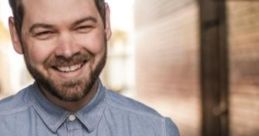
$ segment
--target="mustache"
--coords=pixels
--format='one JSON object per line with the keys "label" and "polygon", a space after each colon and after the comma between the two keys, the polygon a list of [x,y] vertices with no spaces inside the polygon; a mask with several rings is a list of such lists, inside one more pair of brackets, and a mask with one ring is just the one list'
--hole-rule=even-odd
{"label": "mustache", "polygon": [[49,66],[56,67],[64,66],[68,66],[84,63],[88,62],[93,56],[93,55],[87,52],[83,53],[77,53],[71,56],[72,57],[58,56],[54,56],[47,60],[46,64]]}

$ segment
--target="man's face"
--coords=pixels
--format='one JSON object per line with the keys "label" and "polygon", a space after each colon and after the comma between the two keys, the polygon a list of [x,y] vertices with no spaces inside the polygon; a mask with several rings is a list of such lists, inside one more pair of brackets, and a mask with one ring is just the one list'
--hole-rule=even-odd
{"label": "man's face", "polygon": [[[23,0],[23,3],[25,11],[22,29],[21,43],[14,42],[16,51],[24,54],[24,56],[27,67],[32,75],[40,85],[42,88],[60,99],[67,101],[77,101],[83,98],[89,91],[95,82],[105,63],[106,55],[106,39],[110,39],[110,32],[109,19],[106,19],[106,23],[103,22],[93,0]],[[107,28],[103,28],[105,24]]]}

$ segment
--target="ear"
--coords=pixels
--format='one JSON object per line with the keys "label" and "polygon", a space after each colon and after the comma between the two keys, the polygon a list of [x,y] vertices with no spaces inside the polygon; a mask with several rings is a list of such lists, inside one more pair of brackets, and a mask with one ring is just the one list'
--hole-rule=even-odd
{"label": "ear", "polygon": [[22,54],[23,54],[22,45],[17,32],[16,29],[14,19],[13,17],[9,17],[9,27],[12,43],[14,48],[17,53]]}
{"label": "ear", "polygon": [[105,14],[105,18],[106,16],[105,21],[105,25],[106,39],[109,40],[110,39],[112,34],[111,30],[110,19],[110,9],[108,4],[106,2],[105,5],[105,12],[106,10]]}

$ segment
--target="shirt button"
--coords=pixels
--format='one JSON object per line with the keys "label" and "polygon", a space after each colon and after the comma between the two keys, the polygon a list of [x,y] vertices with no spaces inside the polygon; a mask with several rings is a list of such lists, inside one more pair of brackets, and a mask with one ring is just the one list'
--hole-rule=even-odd
{"label": "shirt button", "polygon": [[69,120],[70,121],[74,121],[76,118],[76,116],[72,114],[71,115],[70,114],[68,118]]}

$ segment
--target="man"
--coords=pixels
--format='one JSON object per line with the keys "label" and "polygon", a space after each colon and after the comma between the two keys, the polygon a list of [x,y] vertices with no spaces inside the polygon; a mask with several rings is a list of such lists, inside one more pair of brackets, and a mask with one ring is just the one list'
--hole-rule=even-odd
{"label": "man", "polygon": [[9,24],[12,41],[15,51],[24,55],[24,60],[29,71],[35,80],[34,84],[20,91],[19,93],[0,102],[0,136],[84,136],[88,135],[93,136],[178,136],[179,134],[175,124],[168,118],[163,117],[153,110],[135,101],[112,92],[103,87],[98,77],[105,64],[107,48],[106,44],[111,35],[109,12],[109,6],[102,0],[9,0],[14,16],[9,18]]}

